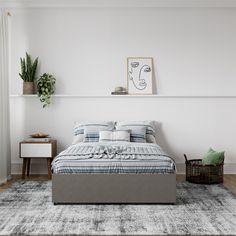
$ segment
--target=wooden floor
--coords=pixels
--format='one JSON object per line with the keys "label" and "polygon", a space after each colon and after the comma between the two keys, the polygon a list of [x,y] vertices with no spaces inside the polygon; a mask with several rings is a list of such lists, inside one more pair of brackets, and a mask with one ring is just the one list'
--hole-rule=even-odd
{"label": "wooden floor", "polygon": [[[227,188],[233,193],[236,195],[236,175],[228,174],[226,175],[224,175],[224,180],[223,185]],[[177,175],[177,181],[182,182],[180,181],[185,181],[185,175]]]}
{"label": "wooden floor", "polygon": [[[12,175],[11,178],[12,176],[11,180],[7,181],[7,183],[0,185],[0,192],[3,191],[11,186],[11,184],[19,180],[21,180],[21,175]],[[26,182],[27,180],[42,181],[48,181],[48,175],[31,175],[33,176],[25,177]]]}
{"label": "wooden floor", "polygon": [[[225,187],[229,189],[230,191],[236,195],[236,175],[224,175],[224,183],[223,183]],[[21,176],[19,175],[13,175],[11,180],[9,180],[6,184],[0,185],[0,192],[3,191],[11,186],[11,184],[21,179]],[[32,175],[34,176],[26,177],[25,181],[26,180],[44,181],[48,181],[48,176],[46,175]],[[185,181],[185,175],[177,175],[177,182]]]}

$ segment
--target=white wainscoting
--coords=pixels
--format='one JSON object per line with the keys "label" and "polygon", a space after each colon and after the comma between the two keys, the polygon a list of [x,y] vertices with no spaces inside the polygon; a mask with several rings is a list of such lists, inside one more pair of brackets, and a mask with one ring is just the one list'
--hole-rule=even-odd
{"label": "white wainscoting", "polygon": [[[59,152],[66,148],[72,141],[73,125],[75,121],[80,120],[157,120],[160,124],[157,130],[157,141],[164,149],[168,153],[173,156],[178,164],[184,163],[183,153],[185,153],[191,158],[197,158],[202,157],[209,147],[226,151],[226,172],[231,173],[235,170],[236,158],[235,134],[236,126],[236,109],[231,109],[236,106],[236,99],[232,98],[168,98],[162,97],[158,99],[154,97],[138,98],[132,98],[127,97],[117,98],[104,97],[96,98],[91,97],[83,98],[72,97],[68,98],[60,97],[53,97],[51,107],[43,109],[37,97],[27,97],[23,96],[11,98],[11,115],[12,158],[13,170],[18,170],[13,165],[18,165],[21,161],[18,156],[18,142],[32,133],[39,132],[49,133],[53,138],[57,139]],[[183,166],[179,164],[179,171],[182,172]]]}

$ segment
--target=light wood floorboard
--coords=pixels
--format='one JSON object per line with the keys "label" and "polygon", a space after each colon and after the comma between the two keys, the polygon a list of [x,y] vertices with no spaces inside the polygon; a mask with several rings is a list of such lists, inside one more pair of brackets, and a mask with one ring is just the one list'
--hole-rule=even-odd
{"label": "light wood floorboard", "polygon": [[[223,183],[225,187],[229,189],[230,191],[236,195],[236,175],[224,175],[224,183]],[[11,184],[19,180],[21,180],[21,175],[13,175],[11,181],[10,179],[7,183],[0,185],[0,192],[1,192],[5,190],[11,186]],[[38,181],[48,181],[48,176],[46,175],[32,175],[28,177],[27,176],[25,180]],[[177,181],[180,182],[185,181],[185,175],[177,175]]]}

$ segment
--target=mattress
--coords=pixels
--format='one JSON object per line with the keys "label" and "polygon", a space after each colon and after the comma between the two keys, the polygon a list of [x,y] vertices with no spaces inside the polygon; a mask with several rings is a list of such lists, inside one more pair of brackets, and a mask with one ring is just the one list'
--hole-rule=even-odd
{"label": "mattress", "polygon": [[52,170],[54,174],[113,174],[111,173],[120,174],[138,174],[142,173],[165,174],[171,174],[176,172],[176,166],[174,160],[161,149],[161,147],[156,144],[144,143],[118,142],[107,142],[101,143],[95,142],[97,143],[81,143],[74,145],[72,145],[58,155],[54,160],[52,164]]}

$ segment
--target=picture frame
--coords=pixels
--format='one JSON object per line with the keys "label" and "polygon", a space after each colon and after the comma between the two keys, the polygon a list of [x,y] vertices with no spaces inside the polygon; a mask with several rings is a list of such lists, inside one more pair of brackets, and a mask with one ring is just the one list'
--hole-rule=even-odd
{"label": "picture frame", "polygon": [[153,94],[153,58],[151,57],[128,57],[127,60],[127,88],[128,94],[135,95],[149,95]]}

